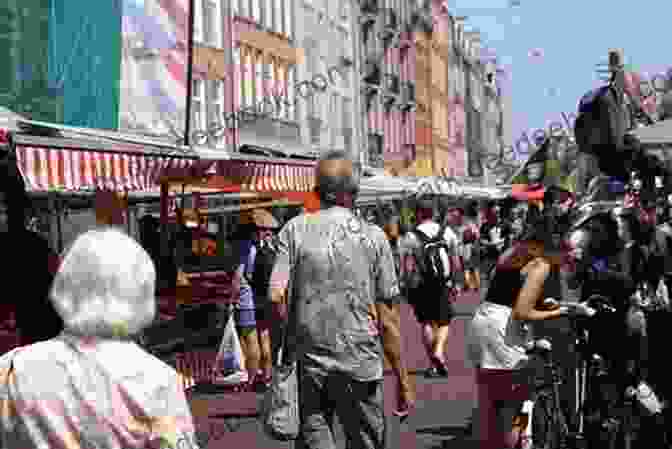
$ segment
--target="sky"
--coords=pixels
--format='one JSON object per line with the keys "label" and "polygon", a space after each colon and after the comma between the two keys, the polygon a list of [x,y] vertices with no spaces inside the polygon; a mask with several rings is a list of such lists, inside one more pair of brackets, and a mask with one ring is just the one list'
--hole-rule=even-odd
{"label": "sky", "polygon": [[575,113],[579,98],[590,89],[601,84],[595,65],[606,62],[609,49],[618,48],[623,50],[625,61],[635,67],[637,71],[651,76],[672,66],[672,57],[667,58],[663,53],[667,46],[667,32],[672,14],[672,2],[668,0],[649,0],[639,3],[608,0],[566,0],[557,3],[546,0],[448,0],[450,14],[457,16],[466,16],[465,29],[481,31],[483,44],[495,50],[501,63],[510,74],[503,84],[504,93],[511,96],[512,112],[511,135],[515,141],[523,132],[548,126],[552,122],[562,122],[561,112]]}

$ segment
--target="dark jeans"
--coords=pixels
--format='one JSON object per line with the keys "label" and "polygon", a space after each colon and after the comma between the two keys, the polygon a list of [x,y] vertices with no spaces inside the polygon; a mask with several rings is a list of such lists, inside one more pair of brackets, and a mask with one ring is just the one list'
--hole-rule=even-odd
{"label": "dark jeans", "polygon": [[385,445],[385,419],[383,405],[383,381],[360,382],[340,374],[327,374],[314,369],[302,369],[300,373],[300,386],[301,436],[295,445],[296,449],[335,449],[336,445],[333,433],[334,416],[338,416],[339,421],[343,428],[347,442],[346,449],[383,449]]}

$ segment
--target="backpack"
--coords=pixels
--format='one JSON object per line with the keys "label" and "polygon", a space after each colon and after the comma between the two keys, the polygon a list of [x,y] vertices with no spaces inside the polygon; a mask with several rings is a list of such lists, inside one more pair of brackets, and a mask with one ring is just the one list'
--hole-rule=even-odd
{"label": "backpack", "polygon": [[251,285],[255,296],[255,301],[259,304],[264,303],[263,299],[267,298],[269,285],[274,265],[277,258],[277,250],[273,244],[268,244],[259,247],[257,250],[254,263],[254,269],[251,281]]}
{"label": "backpack", "polygon": [[[422,245],[418,264],[421,277],[421,284],[420,288],[424,289],[426,288],[442,290],[452,288],[454,284],[454,277],[450,258],[453,254],[453,250],[449,245],[444,236],[447,226],[443,225],[435,237],[430,237],[418,229],[414,230]],[[448,262],[448,266],[445,265],[443,255]]]}

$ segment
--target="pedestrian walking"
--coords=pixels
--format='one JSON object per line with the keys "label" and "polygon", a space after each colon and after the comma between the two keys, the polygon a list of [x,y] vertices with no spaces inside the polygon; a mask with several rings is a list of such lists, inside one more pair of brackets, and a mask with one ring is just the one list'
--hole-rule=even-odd
{"label": "pedestrian walking", "polygon": [[104,449],[123,449],[133,447],[197,447],[192,416],[176,371],[138,346],[132,338],[152,322],[156,312],[155,290],[156,272],[150,257],[134,240],[117,230],[104,229],[90,231],[77,238],[65,256],[53,284],[51,300],[66,326],[63,333],[52,339],[12,350],[0,358],[0,366],[2,395],[0,399],[0,447],[5,449],[94,447]]}
{"label": "pedestrian walking", "polygon": [[383,351],[397,376],[400,407],[406,413],[414,403],[413,395],[406,370],[402,362],[398,301],[400,294],[391,251],[383,230],[354,215],[352,210],[358,189],[358,183],[353,172],[353,164],[345,152],[334,151],[325,155],[318,165],[317,187],[322,209],[314,213],[301,215],[288,222],[280,232],[278,257],[271,279],[271,297],[279,316],[288,319],[288,344],[299,363],[299,401],[301,420],[300,437],[296,445],[309,449],[335,449],[332,426],[335,413],[344,429],[348,447],[364,449],[380,449],[384,448],[385,420],[383,405]]}
{"label": "pedestrian walking", "polygon": [[462,229],[463,255],[463,264],[465,280],[465,287],[474,291],[480,291],[481,282],[480,281],[480,259],[479,261],[480,251],[479,244],[480,236],[478,220],[478,212],[475,204],[470,204],[465,208],[464,215],[464,225]]}
{"label": "pedestrian walking", "polygon": [[415,230],[406,234],[400,244],[401,273],[402,283],[405,287],[405,296],[413,308],[417,319],[422,328],[422,339],[432,366],[425,374],[429,377],[444,377],[448,375],[445,359],[445,354],[449,331],[449,326],[454,316],[450,287],[446,285],[447,279],[436,280],[431,274],[428,266],[431,262],[427,260],[430,245],[424,244],[437,239],[436,249],[441,245],[445,251],[441,251],[440,257],[443,271],[449,277],[454,271],[454,267],[459,267],[458,252],[458,238],[449,227],[439,225],[434,219],[434,203],[429,199],[421,199],[418,204],[416,220],[418,224]]}

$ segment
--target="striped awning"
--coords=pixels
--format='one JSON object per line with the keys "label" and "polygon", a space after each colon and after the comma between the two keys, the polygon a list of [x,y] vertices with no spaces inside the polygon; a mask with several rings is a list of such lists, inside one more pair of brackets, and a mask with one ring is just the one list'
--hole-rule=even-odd
{"label": "striped awning", "polygon": [[315,182],[315,161],[310,161],[275,158],[245,158],[238,160],[234,159],[216,162],[215,174],[224,179],[231,188],[225,190],[234,190],[258,192],[312,192]]}
{"label": "striped awning", "polygon": [[25,181],[27,190],[34,192],[57,191],[93,191],[97,189],[119,191],[151,191],[157,189],[161,177],[171,172],[188,169],[194,164],[195,159],[166,156],[138,154],[126,154],[118,152],[104,152],[89,150],[16,145],[17,166]]}

